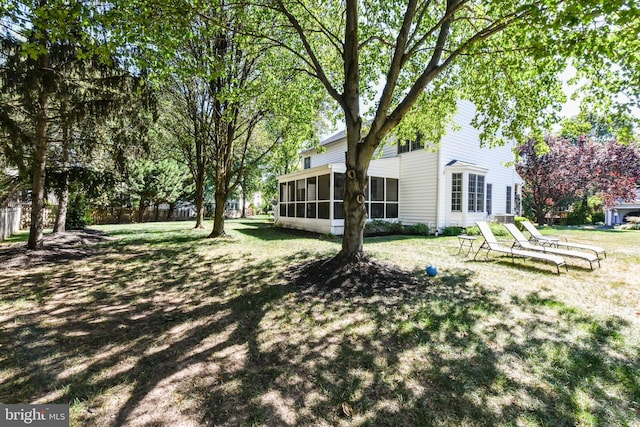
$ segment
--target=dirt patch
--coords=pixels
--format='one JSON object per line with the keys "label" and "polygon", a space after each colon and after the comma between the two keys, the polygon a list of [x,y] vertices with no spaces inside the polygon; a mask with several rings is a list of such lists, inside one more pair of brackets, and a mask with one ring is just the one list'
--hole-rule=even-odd
{"label": "dirt patch", "polygon": [[95,253],[97,249],[96,244],[115,239],[98,230],[86,229],[84,230],[74,230],[63,233],[49,234],[44,235],[43,244],[42,248],[34,250],[28,250],[26,242],[17,243],[0,248],[0,265],[7,268],[24,268],[42,265],[49,263],[62,263],[85,258]]}

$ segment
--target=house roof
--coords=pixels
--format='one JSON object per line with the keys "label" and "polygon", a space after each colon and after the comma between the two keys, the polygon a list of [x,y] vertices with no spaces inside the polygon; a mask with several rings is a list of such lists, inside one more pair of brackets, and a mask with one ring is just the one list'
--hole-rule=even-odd
{"label": "house roof", "polygon": [[[332,135],[320,142],[319,146],[326,146],[341,140],[346,137],[346,129],[338,132]],[[301,154],[317,150],[317,146],[315,146],[301,151]]]}
{"label": "house roof", "polygon": [[469,170],[481,172],[487,172],[489,169],[486,167],[476,164],[455,159],[453,159],[444,166],[459,170]]}
{"label": "house roof", "polygon": [[478,166],[478,165],[471,163],[458,160],[454,159],[447,163],[445,166],[459,166],[463,167],[470,166]]}

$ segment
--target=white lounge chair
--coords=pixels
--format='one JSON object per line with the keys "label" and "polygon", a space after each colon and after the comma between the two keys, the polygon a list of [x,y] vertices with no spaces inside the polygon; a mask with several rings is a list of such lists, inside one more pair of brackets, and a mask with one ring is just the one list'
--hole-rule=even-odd
{"label": "white lounge chair", "polygon": [[556,237],[543,236],[532,223],[527,221],[523,221],[522,224],[531,235],[530,239],[544,246],[557,247],[561,247],[586,250],[589,251],[593,251],[598,257],[603,256],[606,258],[606,253],[604,249],[598,246],[564,241]]}
{"label": "white lounge chair", "polygon": [[566,249],[563,249],[551,246],[542,246],[531,243],[515,224],[504,224],[505,227],[513,237],[515,240],[512,247],[517,247],[522,249],[542,252],[557,255],[583,259],[589,262],[591,270],[593,270],[593,265],[596,261],[600,268],[600,260],[597,255],[590,253]]}
{"label": "white lounge chair", "polygon": [[487,222],[482,221],[477,223],[481,233],[485,240],[474,256],[474,260],[480,251],[481,250],[487,250],[487,256],[492,251],[507,254],[511,256],[513,263],[515,257],[530,258],[545,261],[554,264],[557,268],[557,273],[560,274],[560,267],[563,266],[567,268],[566,264],[563,258],[557,255],[549,254],[541,252],[512,248],[503,245],[498,242]]}

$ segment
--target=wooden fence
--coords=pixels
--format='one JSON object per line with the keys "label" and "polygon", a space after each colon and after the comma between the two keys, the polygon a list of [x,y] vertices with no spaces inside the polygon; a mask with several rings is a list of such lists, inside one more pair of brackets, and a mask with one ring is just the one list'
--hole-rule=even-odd
{"label": "wooden fence", "polygon": [[22,216],[22,209],[21,205],[16,205],[18,206],[4,208],[0,208],[0,240],[4,240],[20,229],[21,222]]}
{"label": "wooden fence", "polygon": [[[92,210],[93,224],[125,224],[138,222],[139,218],[139,210],[130,208],[97,208]],[[165,221],[177,221],[194,219],[196,212],[189,208],[175,208],[170,213],[169,209],[163,208],[156,209],[152,207],[144,210],[142,222]]]}
{"label": "wooden fence", "polygon": [[[22,213],[21,220],[20,229],[29,229],[31,222],[31,203],[26,203],[22,203]],[[47,207],[43,209],[42,216],[43,214],[43,224],[44,228],[48,228],[53,226],[54,215],[52,209]]]}

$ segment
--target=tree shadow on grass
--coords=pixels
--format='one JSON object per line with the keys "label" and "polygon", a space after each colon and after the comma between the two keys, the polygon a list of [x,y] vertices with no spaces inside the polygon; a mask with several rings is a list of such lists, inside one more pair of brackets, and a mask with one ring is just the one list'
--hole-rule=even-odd
{"label": "tree shadow on grass", "polygon": [[[84,262],[15,277],[16,281],[0,280],[0,295],[14,287],[31,288],[41,283],[38,300],[10,298],[11,309],[0,311],[2,357],[0,401],[11,403],[39,401],[72,404],[72,424],[85,426],[216,425],[490,425],[527,423],[552,425],[601,424],[632,424],[638,421],[638,348],[626,343],[622,331],[628,325],[616,318],[600,319],[535,294],[508,299],[477,284],[474,271],[452,269],[430,280],[421,271],[407,272],[374,261],[363,271],[320,271],[325,260],[306,261],[313,255],[301,250],[279,258],[262,258],[234,251],[205,253],[206,242],[194,239],[165,247],[105,244]],[[330,280],[345,286],[326,286]]]}
{"label": "tree shadow on grass", "polygon": [[[618,336],[626,324],[616,318],[601,320],[584,314],[561,328],[536,316],[517,322],[510,322],[514,311],[529,314],[536,309],[536,300],[504,302],[497,295],[471,283],[472,271],[457,271],[436,280],[417,280],[396,275],[394,283],[386,273],[366,283],[374,292],[357,288],[335,288],[317,284],[300,285],[292,276],[287,279],[301,288],[265,312],[254,337],[250,337],[251,357],[240,372],[228,377],[222,384],[207,388],[202,397],[207,413],[201,423],[217,425],[255,424],[262,425],[339,425],[352,423],[370,425],[490,425],[528,423],[554,425],[574,425],[587,422],[604,425],[632,423],[637,420],[638,382],[638,351],[604,337]],[[554,360],[521,358],[525,355],[544,355],[546,342],[554,343],[551,351],[566,354],[567,369],[547,370]],[[595,325],[577,339],[573,335],[588,325]],[[601,384],[597,387],[585,387],[584,379]],[[556,310],[559,317],[566,316],[562,310]]]}
{"label": "tree shadow on grass", "polygon": [[[241,342],[235,335],[254,329],[263,305],[292,290],[271,278],[278,266],[271,261],[253,262],[244,256],[245,266],[237,266],[232,255],[204,258],[192,248],[179,243],[172,248],[153,249],[115,245],[100,248],[75,271],[56,273],[50,270],[22,276],[14,282],[0,281],[4,305],[23,303],[30,306],[25,311],[0,316],[0,326],[3,330],[1,343],[3,348],[11,348],[0,361],[0,365],[6,374],[0,387],[0,401],[17,403],[35,401],[79,402],[80,411],[74,418],[82,425],[117,425],[144,424],[157,408],[147,400],[165,388],[161,399],[171,399],[172,393],[179,393],[170,379],[186,370],[193,371],[188,377],[223,369],[206,362],[208,358]],[[130,395],[126,402],[116,405],[106,401],[110,394]],[[176,412],[166,423],[177,425],[182,422]],[[37,293],[37,298],[24,293],[25,288]]]}
{"label": "tree shadow on grass", "polygon": [[235,231],[251,237],[266,241],[278,240],[279,241],[286,240],[309,239],[327,239],[328,237],[322,234],[301,230],[282,228],[275,227],[274,225],[266,222],[250,221],[237,221],[238,224],[242,224],[241,228],[236,226]]}

